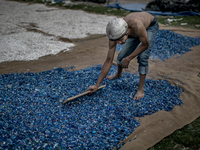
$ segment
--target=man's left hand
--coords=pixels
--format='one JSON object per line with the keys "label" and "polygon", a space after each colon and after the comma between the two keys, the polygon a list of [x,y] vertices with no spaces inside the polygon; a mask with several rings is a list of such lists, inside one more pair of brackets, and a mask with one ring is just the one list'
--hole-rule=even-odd
{"label": "man's left hand", "polygon": [[121,64],[122,68],[128,68],[128,66],[130,62],[131,61],[127,58],[123,58]]}

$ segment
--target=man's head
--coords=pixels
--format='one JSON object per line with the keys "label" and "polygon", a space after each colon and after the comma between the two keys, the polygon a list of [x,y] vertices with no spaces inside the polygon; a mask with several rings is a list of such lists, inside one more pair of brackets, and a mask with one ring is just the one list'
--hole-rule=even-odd
{"label": "man's head", "polygon": [[112,41],[116,41],[120,44],[126,43],[125,42],[127,38],[125,40],[124,37],[126,34],[128,29],[128,25],[125,21],[124,19],[120,18],[115,18],[108,22],[106,29],[106,31],[108,38]]}

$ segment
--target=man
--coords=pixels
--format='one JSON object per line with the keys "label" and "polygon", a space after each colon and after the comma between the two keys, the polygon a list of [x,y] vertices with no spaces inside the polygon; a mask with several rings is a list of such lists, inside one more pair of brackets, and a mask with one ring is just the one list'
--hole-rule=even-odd
{"label": "man", "polygon": [[100,84],[106,76],[111,68],[117,44],[124,44],[117,58],[117,64],[118,70],[116,74],[108,77],[108,79],[114,79],[118,78],[122,76],[122,68],[128,68],[130,61],[137,56],[139,66],[138,68],[140,80],[138,88],[136,93],[132,99],[137,100],[144,97],[144,88],[143,88],[146,76],[148,72],[148,61],[150,54],[150,52],[153,47],[155,38],[159,28],[158,22],[156,18],[152,15],[146,12],[136,12],[129,14],[123,18],[116,18],[112,20],[107,24],[106,31],[107,35],[109,39],[109,50],[105,61],[102,68],[100,75],[96,84],[92,86],[90,86],[87,90],[91,91],[91,93],[95,92],[98,88]]}

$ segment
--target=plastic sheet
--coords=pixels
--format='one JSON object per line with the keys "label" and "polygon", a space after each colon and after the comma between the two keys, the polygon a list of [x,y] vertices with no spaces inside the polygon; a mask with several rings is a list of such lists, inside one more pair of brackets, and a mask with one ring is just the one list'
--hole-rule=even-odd
{"label": "plastic sheet", "polygon": [[165,12],[159,11],[145,11],[145,9],[147,5],[147,4],[141,3],[137,3],[123,4],[119,3],[121,2],[117,2],[114,4],[110,4],[106,7],[116,8],[119,9],[123,9],[129,11],[140,12],[144,11],[154,15],[170,16],[200,16],[200,13],[197,13],[190,10],[186,11],[176,12],[178,13],[170,11]]}

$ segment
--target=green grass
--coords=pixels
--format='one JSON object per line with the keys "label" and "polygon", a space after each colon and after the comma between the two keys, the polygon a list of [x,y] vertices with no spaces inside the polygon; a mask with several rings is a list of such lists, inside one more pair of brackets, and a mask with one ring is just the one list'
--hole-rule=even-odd
{"label": "green grass", "polygon": [[65,8],[70,9],[83,10],[87,12],[95,13],[100,14],[112,15],[119,16],[124,16],[128,14],[129,13],[131,12],[125,10],[121,10],[110,8],[99,6],[93,6],[82,4],[76,4],[78,5],[66,6],[65,7]]}
{"label": "green grass", "polygon": [[188,125],[187,125],[181,129],[177,130],[172,134],[165,138],[155,145],[152,147],[148,149],[150,150],[180,150],[184,149],[191,150],[199,150],[200,148],[200,117],[195,120],[195,121]]}
{"label": "green grass", "polygon": [[[189,28],[200,29],[200,17],[198,16],[183,16],[185,17],[181,16],[172,17],[166,16],[168,17],[163,16],[159,16],[157,17],[160,24],[161,23],[169,26],[184,27]],[[170,22],[169,20],[171,19],[174,20]],[[186,25],[182,25],[184,24],[186,23]]]}
{"label": "green grass", "polygon": [[[112,15],[122,17],[132,12],[124,10],[123,9],[107,8],[106,6],[96,5],[95,6],[84,4],[69,4],[67,5],[63,3],[58,2],[53,4],[49,1],[37,0],[13,0],[16,1],[30,2],[37,3],[42,3],[51,6],[65,7],[67,9],[82,10],[91,13],[104,14],[108,15]],[[183,27],[187,28],[200,29],[200,17],[198,16],[178,16],[174,17],[170,16],[159,16],[157,17],[160,24],[161,23],[170,26]],[[175,21],[169,22],[168,19],[179,19],[182,18],[181,20],[177,20]],[[187,24],[185,25],[181,25],[182,23]]]}
{"label": "green grass", "polygon": [[103,14],[110,15],[120,16],[124,16],[130,13],[130,11],[128,11],[120,9],[110,8],[103,6],[99,5],[99,6],[97,5],[95,6],[83,4],[79,3],[81,4],[65,4],[60,2],[52,3],[50,2],[52,1],[48,1],[44,2],[43,0],[12,0],[14,1],[23,2],[40,3],[47,4],[45,5],[52,6],[65,7],[66,9],[81,10],[91,13]]}
{"label": "green grass", "polygon": [[[200,116],[199,118],[195,120],[195,121],[188,125],[187,125],[181,129],[177,130],[172,134],[165,138],[155,145],[152,147],[148,149],[151,150],[180,150],[184,149],[191,150],[200,150]],[[131,12],[123,10],[120,9],[108,8],[104,6],[93,6],[84,4],[68,5],[63,5],[63,3],[59,3],[51,4],[51,2],[44,2],[41,0],[25,0],[25,2],[43,3],[50,6],[56,6],[65,7],[66,9],[83,10],[87,12],[92,13],[102,14],[119,16],[123,17]],[[200,17],[196,16],[190,16],[186,17],[180,16],[175,17],[163,16],[159,16],[157,17],[159,22],[160,23],[171,26],[180,26],[188,28],[193,28],[200,29],[200,21]],[[167,18],[172,19],[180,19],[180,20],[169,22]],[[187,25],[181,25],[181,23],[187,23]],[[16,0],[14,1],[19,1],[24,2],[24,0]]]}

